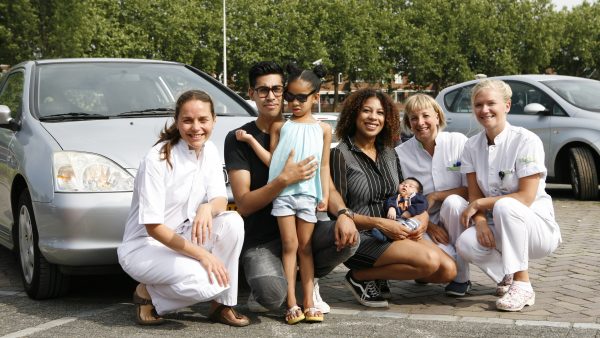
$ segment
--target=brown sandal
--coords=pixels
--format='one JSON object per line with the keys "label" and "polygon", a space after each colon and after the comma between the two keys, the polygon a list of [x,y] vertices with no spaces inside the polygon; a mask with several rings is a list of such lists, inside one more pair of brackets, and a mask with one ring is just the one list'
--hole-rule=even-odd
{"label": "brown sandal", "polygon": [[[136,320],[139,325],[158,325],[163,324],[165,320],[157,314],[155,309],[150,299],[146,299],[139,296],[135,290],[133,296],[133,302],[136,306]],[[141,314],[141,305],[151,305],[153,306],[151,314],[154,319],[146,320],[142,319]]]}
{"label": "brown sandal", "polygon": [[[237,312],[233,307],[224,305],[225,304],[221,304],[208,316],[211,321],[220,323],[236,327],[241,327],[249,325],[250,321],[248,317]],[[232,320],[225,316],[224,317],[224,312],[228,309],[230,309],[232,313],[237,320],[237,321]]]}

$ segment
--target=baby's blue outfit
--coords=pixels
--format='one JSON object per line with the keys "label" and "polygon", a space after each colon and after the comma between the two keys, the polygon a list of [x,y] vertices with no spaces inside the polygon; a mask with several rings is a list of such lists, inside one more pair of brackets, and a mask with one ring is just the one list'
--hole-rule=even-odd
{"label": "baby's blue outfit", "polygon": [[297,183],[287,186],[278,196],[303,195],[308,195],[314,197],[319,201],[323,200],[320,173],[320,167],[323,148],[323,130],[319,122],[311,123],[298,123],[288,119],[281,128],[278,145],[273,153],[269,170],[269,182],[276,178],[282,171],[284,167],[291,150],[295,149],[294,161],[298,162],[312,155],[318,163],[318,168],[315,175],[310,179],[301,181]]}

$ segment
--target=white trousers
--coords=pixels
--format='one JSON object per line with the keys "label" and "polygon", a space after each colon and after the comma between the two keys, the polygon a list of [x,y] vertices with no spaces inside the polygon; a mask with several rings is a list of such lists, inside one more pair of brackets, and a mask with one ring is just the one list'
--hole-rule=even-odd
{"label": "white trousers", "polygon": [[[237,305],[238,281],[238,264],[244,238],[244,227],[242,218],[235,212],[227,212],[214,217],[211,238],[202,246],[224,263],[229,275],[229,286],[220,287],[214,277],[211,285],[207,272],[198,260],[181,254],[167,247],[151,237],[137,239],[125,244],[127,254],[123,256],[119,255],[119,261],[125,272],[138,282],[145,284],[158,314],[162,315],[193,304],[214,300],[219,303],[230,306]],[[190,241],[192,227],[188,227],[182,235]]]}
{"label": "white trousers", "polygon": [[[488,223],[495,239],[496,247],[492,249],[483,246],[478,242],[475,227],[471,227],[465,230],[456,242],[456,248],[459,255],[466,261],[474,264],[484,271],[491,279],[498,283],[502,280],[505,275],[528,270],[529,259],[537,259],[545,257],[552,253],[558,246],[561,241],[560,231],[557,223],[552,220],[547,220],[534,213],[530,208],[513,198],[507,197],[499,200],[494,204],[492,215],[488,217]],[[463,198],[461,214],[468,204]]]}
{"label": "white trousers", "polygon": [[[467,282],[470,278],[470,274],[469,263],[456,253],[456,242],[462,233],[464,228],[460,222],[460,214],[466,206],[466,201],[461,197],[457,195],[449,195],[443,202],[439,211],[439,218],[438,225],[444,227],[448,233],[449,243],[447,244],[438,243],[437,245],[451,257],[455,260],[457,267],[457,275],[453,281],[461,283]],[[427,239],[431,238],[427,235]]]}

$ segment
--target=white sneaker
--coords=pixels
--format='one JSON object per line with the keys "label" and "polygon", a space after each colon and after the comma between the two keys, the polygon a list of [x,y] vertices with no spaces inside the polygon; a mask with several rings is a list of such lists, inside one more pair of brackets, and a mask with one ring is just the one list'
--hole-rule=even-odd
{"label": "white sneaker", "polygon": [[256,301],[256,300],[252,292],[251,292],[248,298],[247,303],[248,310],[255,313],[265,313],[270,311],[266,308]]}
{"label": "white sneaker", "polygon": [[313,299],[314,307],[318,309],[321,313],[326,314],[330,312],[331,310],[330,306],[322,299],[320,294],[318,280],[316,277],[314,280],[313,297]]}

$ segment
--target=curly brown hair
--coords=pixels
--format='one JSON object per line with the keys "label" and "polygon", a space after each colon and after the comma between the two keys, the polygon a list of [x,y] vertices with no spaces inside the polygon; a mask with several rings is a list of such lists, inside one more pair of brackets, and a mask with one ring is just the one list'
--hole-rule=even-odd
{"label": "curly brown hair", "polygon": [[376,136],[376,143],[381,144],[387,147],[393,147],[397,138],[400,134],[400,123],[399,110],[390,96],[383,92],[368,88],[364,88],[354,92],[344,100],[343,107],[336,126],[336,135],[341,141],[353,136],[356,132],[356,119],[364,104],[370,97],[377,97],[381,103],[384,111],[384,125],[382,131]]}

